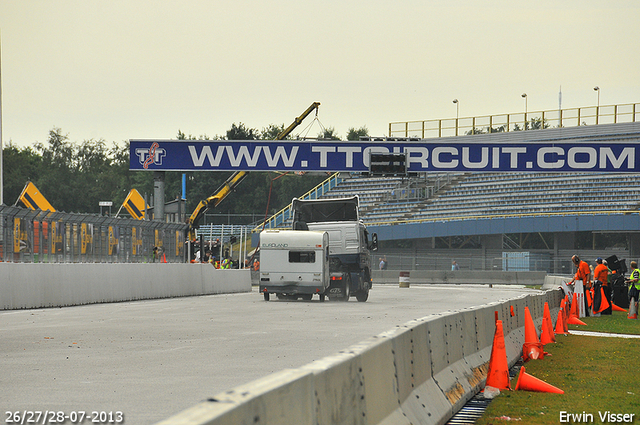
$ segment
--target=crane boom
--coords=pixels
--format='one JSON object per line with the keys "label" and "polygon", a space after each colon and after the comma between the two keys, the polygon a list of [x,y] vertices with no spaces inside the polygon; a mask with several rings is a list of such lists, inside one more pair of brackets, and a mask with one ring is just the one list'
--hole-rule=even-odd
{"label": "crane boom", "polygon": [[[199,202],[189,218],[188,237],[192,242],[196,237],[195,230],[198,226],[200,221],[208,209],[217,207],[244,179],[249,172],[243,171],[236,171],[215,191],[213,195]],[[275,140],[281,140],[286,138],[295,128],[299,126],[308,115],[315,110],[316,114],[321,102],[314,102],[298,117],[289,126],[276,136]]]}

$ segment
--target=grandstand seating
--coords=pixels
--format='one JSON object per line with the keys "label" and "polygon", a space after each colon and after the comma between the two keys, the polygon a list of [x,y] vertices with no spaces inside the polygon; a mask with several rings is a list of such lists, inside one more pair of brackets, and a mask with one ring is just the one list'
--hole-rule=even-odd
{"label": "grandstand seating", "polygon": [[[421,177],[417,186],[402,178],[375,178],[354,176],[342,182],[323,197],[337,197],[359,195],[361,202],[361,216],[366,223],[397,222],[412,220],[444,220],[507,215],[534,215],[539,214],[614,211],[636,211],[640,203],[640,175],[625,173],[476,173],[459,174],[452,173],[447,176],[446,184],[438,183],[443,181],[443,175]],[[414,187],[423,188],[418,191]]]}

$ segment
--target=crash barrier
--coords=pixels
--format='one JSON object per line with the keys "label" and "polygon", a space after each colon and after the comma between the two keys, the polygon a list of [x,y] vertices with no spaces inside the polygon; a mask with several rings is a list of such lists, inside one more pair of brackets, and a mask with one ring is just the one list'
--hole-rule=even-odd
{"label": "crash barrier", "polygon": [[11,206],[0,205],[0,261],[32,263],[85,263],[103,262],[138,263],[158,261],[170,262],[185,262],[187,254],[185,248],[185,232],[188,225],[181,223],[167,223],[160,221],[140,220],[99,215],[34,210]]}
{"label": "crash barrier", "polygon": [[568,275],[566,276],[557,276],[548,275],[544,277],[544,282],[542,288],[543,290],[559,288],[565,286],[564,284],[572,279],[572,277]]}
{"label": "crash barrier", "polygon": [[251,292],[251,279],[250,270],[219,270],[208,264],[157,264],[116,264],[86,263],[74,264],[40,263],[36,264],[0,263],[0,309],[4,310],[34,308],[71,306],[95,303],[128,301],[161,298],[243,292]]}
{"label": "crash barrier", "polygon": [[[456,271],[434,270],[413,270],[409,272],[409,284],[508,284],[531,285],[541,285],[546,275],[545,271],[470,271],[464,270]],[[374,270],[372,273],[372,279],[374,283],[383,284],[399,284],[400,273],[408,273],[395,270]]]}
{"label": "crash barrier", "polygon": [[296,369],[284,370],[217,395],[161,422],[160,425],[227,425],[244,423],[261,424],[302,424],[327,425],[353,423],[366,425],[429,424],[443,424],[481,389],[486,379],[495,329],[495,313],[502,320],[508,363],[512,367],[522,355],[525,320],[524,308],[528,307],[537,326],[542,323],[545,301],[549,304],[552,314],[557,315],[563,291],[553,290],[537,294],[525,295],[509,300],[443,314],[433,315],[412,321],[330,356]]}
{"label": "crash barrier", "polygon": [[406,288],[410,287],[410,272],[400,272],[399,275],[398,279],[399,287],[406,287]]}

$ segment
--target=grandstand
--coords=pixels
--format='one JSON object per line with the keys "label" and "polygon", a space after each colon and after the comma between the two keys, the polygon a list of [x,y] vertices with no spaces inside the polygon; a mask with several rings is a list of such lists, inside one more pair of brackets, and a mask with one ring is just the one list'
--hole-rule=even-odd
{"label": "grandstand", "polygon": [[[317,198],[331,198],[358,195],[361,201],[361,219],[379,235],[380,250],[377,256],[386,255],[392,269],[448,269],[453,258],[465,269],[505,269],[509,267],[509,257],[526,258],[526,264],[510,268],[520,270],[546,270],[550,272],[570,274],[572,270],[570,258],[575,252],[592,259],[614,254],[624,258],[640,253],[638,214],[640,199],[640,175],[625,173],[429,173],[409,178],[395,177],[370,177],[357,174],[340,173],[331,177],[335,184],[324,184],[327,190],[320,192],[314,190],[308,193]],[[274,216],[277,227],[286,228],[292,226],[286,209]],[[600,246],[609,243],[613,246]]]}
{"label": "grandstand", "polygon": [[[625,173],[459,173],[427,174],[412,178],[393,177],[370,177],[357,174],[341,173],[339,183],[318,198],[331,198],[359,196],[361,207],[361,218],[367,225],[393,225],[411,222],[439,221],[533,215],[607,212],[624,213],[638,212],[640,204],[640,175]],[[278,227],[288,227],[292,224],[289,219],[281,222]]]}
{"label": "grandstand", "polygon": [[[591,260],[613,254],[623,258],[638,254],[637,249],[640,245],[634,224],[617,225],[614,218],[624,221],[630,216],[637,219],[640,200],[640,175],[624,173],[451,173],[447,174],[428,174],[412,178],[373,178],[357,175],[343,176],[342,181],[321,197],[359,196],[362,202],[361,217],[368,226],[379,233],[381,244],[379,255],[386,255],[392,267],[400,269],[433,268],[448,269],[453,258],[466,269],[507,269],[506,258],[516,254],[527,258],[526,266],[520,266],[519,270],[546,270],[550,272],[569,274],[573,271],[569,260],[572,254],[578,253]],[[399,237],[387,237],[389,228]],[[600,246],[613,241],[614,246]],[[587,226],[578,224],[586,220]],[[400,230],[411,225],[410,230]]]}
{"label": "grandstand", "polygon": [[[637,211],[640,200],[640,176],[626,173],[595,174],[589,173],[472,173],[465,175],[459,175],[448,185],[434,192],[431,196],[421,199],[395,199],[388,193],[380,195],[385,201],[374,206],[363,218],[367,223],[409,221],[457,219],[514,215],[558,213],[577,213],[611,211]],[[350,194],[359,192],[359,183],[345,181],[343,185],[352,191],[341,188],[341,193]],[[379,192],[379,188],[374,186],[372,190]]]}

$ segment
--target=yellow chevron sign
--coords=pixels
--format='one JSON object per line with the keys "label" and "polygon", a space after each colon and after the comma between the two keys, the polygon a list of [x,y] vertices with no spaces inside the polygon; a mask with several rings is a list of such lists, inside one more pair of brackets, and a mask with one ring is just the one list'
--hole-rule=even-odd
{"label": "yellow chevron sign", "polygon": [[145,201],[139,192],[135,189],[131,189],[131,190],[125,199],[123,205],[130,215],[135,218],[140,220],[145,218]]}
{"label": "yellow chevron sign", "polygon": [[54,212],[57,211],[53,207],[42,194],[32,182],[27,182],[18,200],[18,201],[22,202],[25,206],[33,210],[38,210]]}

